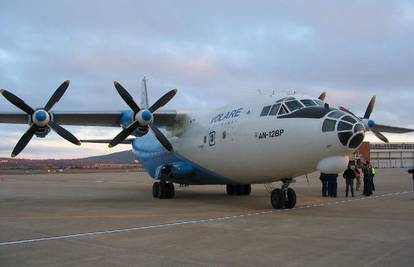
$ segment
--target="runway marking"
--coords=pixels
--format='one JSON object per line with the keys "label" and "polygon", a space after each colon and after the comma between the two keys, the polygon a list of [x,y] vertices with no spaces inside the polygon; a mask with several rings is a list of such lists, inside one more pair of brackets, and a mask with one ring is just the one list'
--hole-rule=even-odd
{"label": "runway marking", "polygon": [[221,221],[236,219],[245,217],[249,217],[267,214],[284,212],[285,213],[291,211],[316,207],[320,207],[331,206],[340,204],[353,202],[363,200],[376,199],[384,197],[394,196],[406,194],[413,193],[412,189],[411,191],[405,191],[401,192],[389,193],[384,194],[375,196],[363,197],[352,199],[332,202],[322,203],[300,206],[292,209],[272,210],[267,210],[258,212],[248,213],[230,216],[218,217],[205,219],[182,221],[176,221],[178,222],[160,224],[129,228],[108,230],[63,235],[57,236],[43,237],[21,240],[10,241],[6,241],[0,242],[0,246],[5,246],[25,244],[39,242],[44,241],[61,240],[66,239],[102,235],[120,233],[164,228],[182,225],[198,224]]}

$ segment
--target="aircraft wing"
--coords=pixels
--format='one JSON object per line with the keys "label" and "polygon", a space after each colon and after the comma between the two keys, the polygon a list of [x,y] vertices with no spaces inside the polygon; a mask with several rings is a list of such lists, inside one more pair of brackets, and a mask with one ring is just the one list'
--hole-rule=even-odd
{"label": "aircraft wing", "polygon": [[[120,120],[122,113],[121,111],[116,112],[53,112],[54,121],[60,125],[88,126],[111,127],[120,127]],[[154,113],[154,124],[159,127],[178,127],[183,121],[186,115],[185,113],[179,113],[174,110],[158,111]],[[22,113],[0,113],[0,123],[17,124],[28,124],[29,120],[29,115]]]}

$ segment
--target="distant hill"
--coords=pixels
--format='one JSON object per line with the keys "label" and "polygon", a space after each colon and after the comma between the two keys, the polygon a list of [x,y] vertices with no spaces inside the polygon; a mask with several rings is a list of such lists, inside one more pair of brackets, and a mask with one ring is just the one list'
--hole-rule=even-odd
{"label": "distant hill", "polygon": [[98,162],[102,162],[121,163],[130,163],[134,162],[135,159],[131,149],[126,151],[118,152],[117,152],[105,155],[89,157],[82,159],[83,160]]}

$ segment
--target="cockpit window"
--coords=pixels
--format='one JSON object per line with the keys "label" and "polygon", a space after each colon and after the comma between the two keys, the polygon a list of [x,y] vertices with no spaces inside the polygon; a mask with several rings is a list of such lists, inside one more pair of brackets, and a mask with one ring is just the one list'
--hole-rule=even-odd
{"label": "cockpit window", "polygon": [[294,111],[298,109],[303,108],[302,104],[300,104],[300,102],[296,100],[292,101],[285,102],[285,104],[288,108],[289,110],[293,112]]}
{"label": "cockpit window", "polygon": [[270,116],[274,116],[278,114],[279,109],[281,105],[282,104],[274,104],[271,109],[269,114]]}
{"label": "cockpit window", "polygon": [[318,105],[312,100],[310,99],[304,99],[300,101],[302,102],[301,103],[307,107],[314,106]]}
{"label": "cockpit window", "polygon": [[335,120],[327,119],[326,119],[323,124],[322,131],[325,132],[330,132],[335,130],[336,121]]}
{"label": "cockpit window", "polygon": [[266,106],[263,108],[261,113],[260,116],[267,116],[268,115],[271,108],[270,104],[269,106]]}
{"label": "cockpit window", "polygon": [[356,123],[356,120],[349,116],[345,116],[345,117],[341,119],[348,122],[349,122],[353,124]]}
{"label": "cockpit window", "polygon": [[338,131],[344,131],[351,130],[353,129],[353,125],[347,123],[342,121],[340,121],[338,125]]}
{"label": "cockpit window", "polygon": [[282,105],[278,114],[278,115],[282,115],[288,113],[288,112],[287,108],[283,105]]}
{"label": "cockpit window", "polygon": [[334,111],[327,116],[331,118],[335,118],[337,119],[345,115],[345,113],[338,111]]}

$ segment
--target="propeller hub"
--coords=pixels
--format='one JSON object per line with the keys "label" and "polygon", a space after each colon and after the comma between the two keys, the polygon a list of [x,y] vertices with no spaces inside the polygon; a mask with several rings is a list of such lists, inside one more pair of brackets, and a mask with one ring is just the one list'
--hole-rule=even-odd
{"label": "propeller hub", "polygon": [[32,120],[35,125],[39,127],[43,127],[47,125],[50,121],[50,116],[48,112],[44,110],[41,109],[36,111],[35,112],[32,117]]}
{"label": "propeller hub", "polygon": [[375,126],[375,121],[371,120],[368,120],[367,124],[369,128],[370,126],[370,128],[374,126]]}
{"label": "propeller hub", "polygon": [[135,120],[139,122],[141,126],[146,126],[153,122],[153,115],[150,111],[146,109],[142,109],[136,114],[135,119]]}

